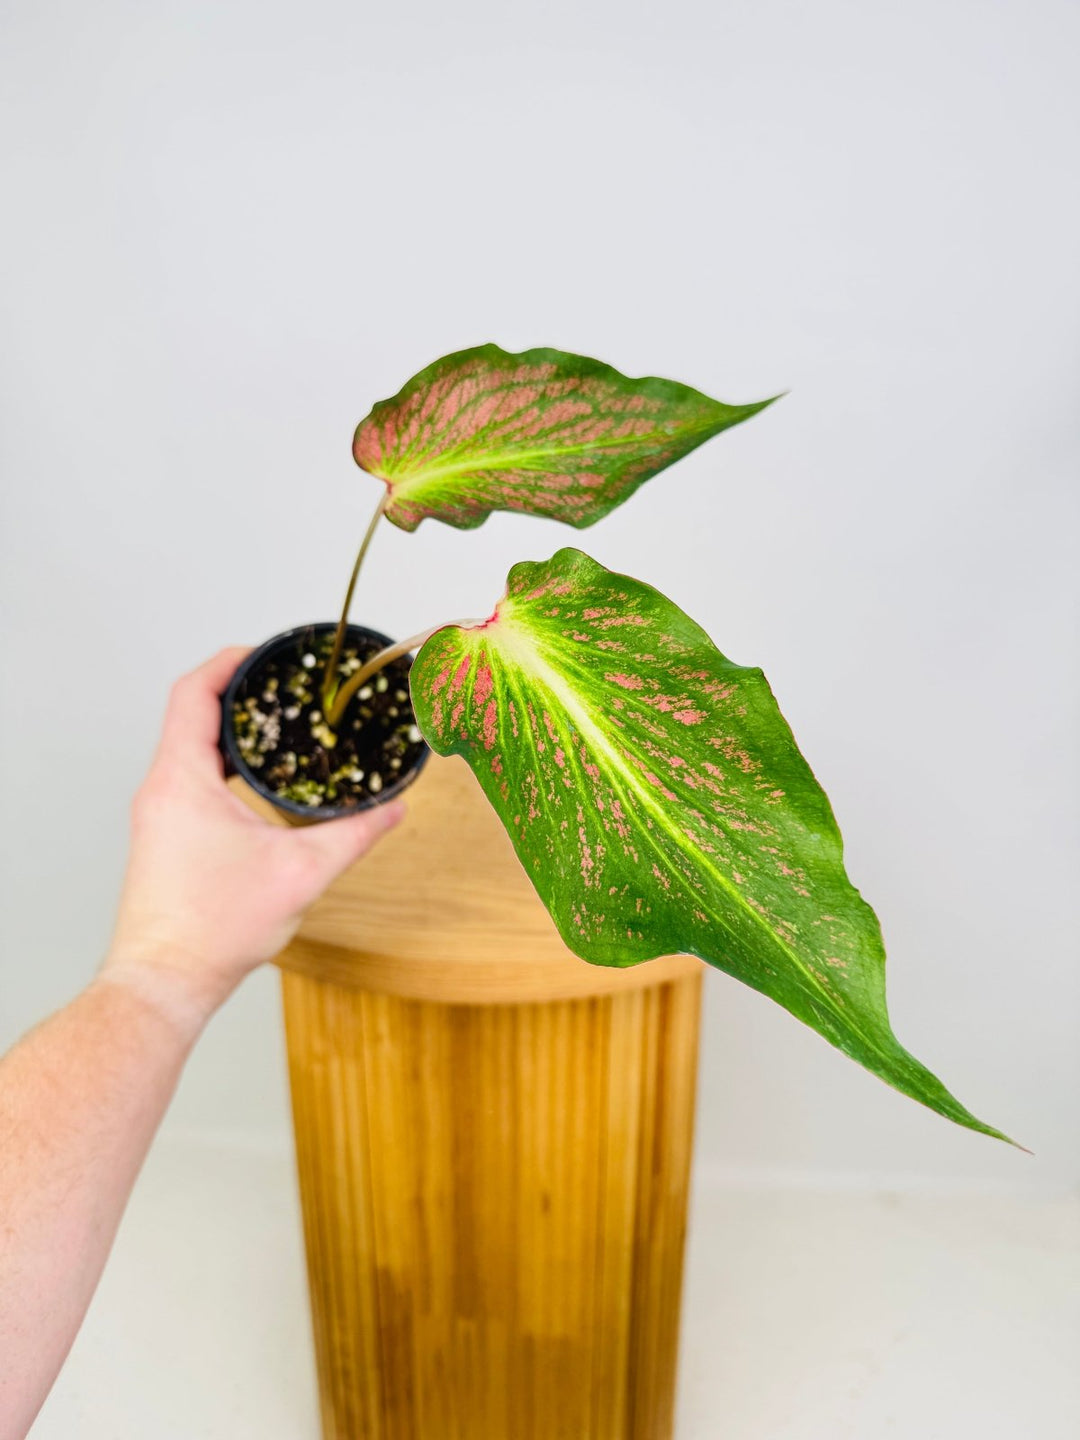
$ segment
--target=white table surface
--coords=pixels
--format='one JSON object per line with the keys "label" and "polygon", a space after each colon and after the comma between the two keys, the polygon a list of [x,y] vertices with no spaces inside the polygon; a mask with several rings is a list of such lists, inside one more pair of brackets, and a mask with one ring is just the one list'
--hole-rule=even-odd
{"label": "white table surface", "polygon": [[[1073,1198],[901,1195],[735,1189],[697,1177],[688,1263],[678,1440],[1074,1440],[1080,1435],[1080,1201]],[[289,1153],[173,1137],[159,1141],[139,1183],[100,1291],[63,1374],[31,1434],[38,1440],[319,1440],[295,1181]]]}

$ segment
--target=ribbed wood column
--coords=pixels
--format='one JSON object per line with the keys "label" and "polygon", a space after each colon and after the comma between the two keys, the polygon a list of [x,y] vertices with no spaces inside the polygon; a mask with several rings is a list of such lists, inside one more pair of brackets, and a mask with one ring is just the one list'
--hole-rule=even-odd
{"label": "ribbed wood column", "polygon": [[[564,950],[472,778],[458,762],[433,761],[411,793],[411,819],[312,913],[302,935],[281,958],[287,1041],[325,1440],[663,1440],[671,1434],[697,1054],[701,966],[683,956],[620,972],[587,966]],[[478,928],[469,893],[486,919]]]}

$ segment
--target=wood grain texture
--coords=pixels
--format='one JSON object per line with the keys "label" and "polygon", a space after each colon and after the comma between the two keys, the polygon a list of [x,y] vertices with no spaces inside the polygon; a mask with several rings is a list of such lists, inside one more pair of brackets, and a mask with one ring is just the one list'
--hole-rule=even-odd
{"label": "wood grain texture", "polygon": [[665,1440],[671,1432],[696,1068],[700,975],[612,995],[519,1005],[447,1005],[358,990],[287,971],[282,981],[325,1440]]}
{"label": "wood grain texture", "polygon": [[410,818],[312,908],[297,938],[280,957],[295,1128],[325,1440],[663,1440],[671,1434],[688,1177],[691,1153],[702,964],[679,956],[622,971],[589,965],[567,951],[530,885],[501,826],[464,762],[433,758],[409,795]]}
{"label": "wood grain texture", "polygon": [[[535,893],[498,818],[463,759],[431,756],[415,784],[406,792],[407,818],[361,862],[338,880],[308,911],[296,940],[277,958],[280,966],[370,990],[450,1003],[510,1003],[622,992],[701,971],[703,962],[689,955],[668,957],[625,969],[590,966],[568,950]],[[253,806],[271,817],[276,813],[237,779],[230,783]]]}

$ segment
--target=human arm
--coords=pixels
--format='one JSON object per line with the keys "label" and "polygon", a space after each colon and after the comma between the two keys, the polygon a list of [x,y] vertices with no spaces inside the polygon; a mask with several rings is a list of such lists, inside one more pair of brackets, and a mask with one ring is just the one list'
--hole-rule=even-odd
{"label": "human arm", "polygon": [[0,1440],[23,1440],[70,1348],[104,1266],[131,1188],[187,1058],[206,1021],[252,968],[279,952],[292,936],[307,905],[402,816],[400,802],[322,825],[293,829],[266,823],[225,786],[217,746],[221,692],[245,652],[234,647],[178,682],[172,693],[157,755],[132,807],[130,854],[114,937],[100,974],[74,1001],[28,1034],[0,1062]]}

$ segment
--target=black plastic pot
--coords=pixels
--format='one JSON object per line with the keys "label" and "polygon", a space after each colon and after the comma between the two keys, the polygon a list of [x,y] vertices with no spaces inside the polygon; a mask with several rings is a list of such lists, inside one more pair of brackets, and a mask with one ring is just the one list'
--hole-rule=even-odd
{"label": "black plastic pot", "polygon": [[[380,793],[345,805],[311,806],[277,795],[261,781],[257,772],[247,765],[237,745],[232,722],[233,706],[246,680],[260,665],[279,652],[291,649],[311,650],[319,638],[337,629],[334,622],[322,622],[296,627],[272,637],[246,657],[235,673],[222,697],[222,721],[221,746],[227,774],[237,774],[257,793],[293,821],[316,821],[333,819],[372,808],[396,797],[415,780],[430,754],[426,744],[407,770],[403,770],[393,783],[385,785]],[[393,643],[389,637],[365,627],[349,625],[348,635],[353,641],[374,642],[380,649]],[[411,665],[411,658],[405,658],[406,667]]]}

